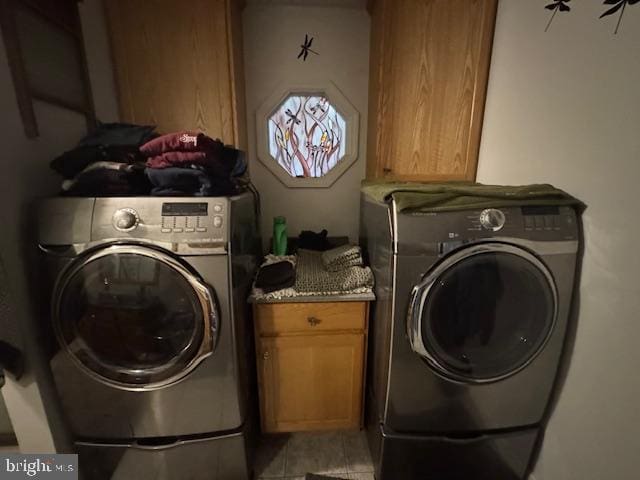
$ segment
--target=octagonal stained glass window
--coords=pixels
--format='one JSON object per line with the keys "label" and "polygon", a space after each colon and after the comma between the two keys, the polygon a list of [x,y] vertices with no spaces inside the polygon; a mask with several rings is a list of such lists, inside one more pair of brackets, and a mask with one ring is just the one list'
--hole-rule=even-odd
{"label": "octagonal stained glass window", "polygon": [[268,118],[269,154],[290,177],[305,178],[318,178],[324,176],[341,162],[345,156],[347,131],[345,119],[329,101],[325,96],[317,95],[290,94]]}

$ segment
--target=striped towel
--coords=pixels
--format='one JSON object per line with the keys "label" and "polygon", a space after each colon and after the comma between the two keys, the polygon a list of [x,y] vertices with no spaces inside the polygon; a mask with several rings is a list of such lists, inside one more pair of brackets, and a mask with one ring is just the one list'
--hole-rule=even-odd
{"label": "striped towel", "polygon": [[356,245],[345,245],[323,252],[321,257],[323,265],[327,271],[336,272],[344,270],[351,267],[363,265],[363,261],[360,247]]}

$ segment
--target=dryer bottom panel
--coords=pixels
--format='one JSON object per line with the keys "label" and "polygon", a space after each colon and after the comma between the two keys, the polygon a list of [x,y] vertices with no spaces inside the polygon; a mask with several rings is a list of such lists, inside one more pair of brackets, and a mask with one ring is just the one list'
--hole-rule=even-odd
{"label": "dryer bottom panel", "polygon": [[[521,480],[525,478],[540,429],[534,428],[508,433],[484,435],[478,437],[461,439],[457,438],[405,435],[385,431],[384,427],[379,428],[377,441],[371,442],[376,470],[376,480],[422,480],[426,479],[449,480]],[[370,441],[375,436],[369,435]]]}
{"label": "dryer bottom panel", "polygon": [[177,442],[164,446],[141,446],[134,444],[106,444],[79,442],[76,445],[82,478],[89,480],[172,480],[179,479],[202,480],[249,480],[251,476],[248,455],[248,447],[244,432],[229,435]]}

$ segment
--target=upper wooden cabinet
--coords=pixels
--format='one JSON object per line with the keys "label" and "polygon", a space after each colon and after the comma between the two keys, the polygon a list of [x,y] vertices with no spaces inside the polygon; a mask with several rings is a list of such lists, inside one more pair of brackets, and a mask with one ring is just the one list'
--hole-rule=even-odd
{"label": "upper wooden cabinet", "polygon": [[201,131],[241,148],[246,148],[246,120],[242,53],[241,6],[240,0],[197,0],[186,2],[175,0],[107,0],[105,4],[110,33],[112,52],[119,96],[120,115],[123,121],[142,124],[155,124],[162,133],[187,129]]}
{"label": "upper wooden cabinet", "polygon": [[497,0],[377,0],[369,3],[372,16],[367,178],[412,181],[471,180],[475,178],[497,4]]}

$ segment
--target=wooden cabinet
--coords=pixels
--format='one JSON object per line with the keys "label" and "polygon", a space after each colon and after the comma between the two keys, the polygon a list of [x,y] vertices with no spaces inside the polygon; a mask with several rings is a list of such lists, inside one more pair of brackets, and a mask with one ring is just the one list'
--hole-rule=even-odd
{"label": "wooden cabinet", "polygon": [[368,304],[363,302],[319,302],[315,303],[294,303],[256,304],[254,310],[262,432],[284,432],[332,429],[359,429],[362,421],[363,388],[365,361]]}
{"label": "wooden cabinet", "polygon": [[174,0],[108,0],[105,4],[110,33],[112,54],[118,90],[121,120],[141,124],[155,124],[162,133],[187,129],[201,131],[221,139],[226,143],[246,148],[246,120],[242,53],[241,6],[240,0],[196,0],[189,2]]}
{"label": "wooden cabinet", "polygon": [[496,11],[498,0],[373,0],[369,6],[372,17],[371,42],[367,178],[408,181],[471,180],[475,179]]}

